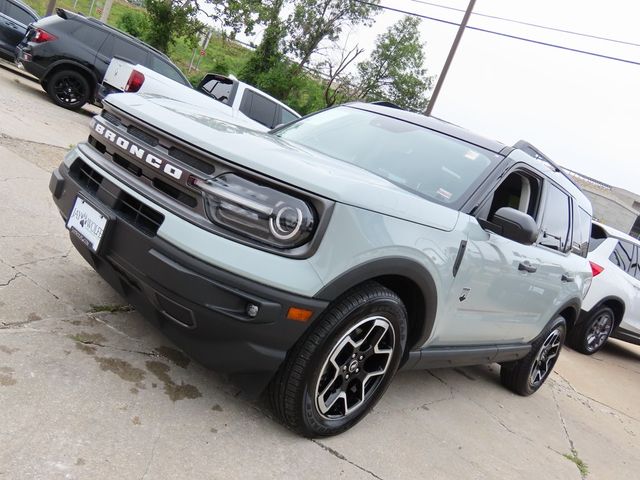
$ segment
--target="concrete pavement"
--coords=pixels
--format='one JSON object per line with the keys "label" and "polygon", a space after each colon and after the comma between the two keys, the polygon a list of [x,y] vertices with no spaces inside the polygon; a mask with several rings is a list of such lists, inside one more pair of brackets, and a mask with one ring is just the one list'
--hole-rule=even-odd
{"label": "concrete pavement", "polygon": [[191,361],[122,301],[75,252],[48,190],[49,175],[70,146],[87,138],[89,117],[98,110],[90,106],[81,113],[67,112],[51,103],[37,84],[0,69],[0,446],[0,479],[214,478],[485,479],[602,479],[635,478],[640,468],[638,452],[640,425],[640,348],[612,340],[604,350],[590,358],[565,349],[552,377],[536,396],[521,398],[500,387],[498,366],[400,373],[376,409],[354,429],[338,437],[313,441],[296,437],[274,421],[264,403],[243,401],[233,383]]}

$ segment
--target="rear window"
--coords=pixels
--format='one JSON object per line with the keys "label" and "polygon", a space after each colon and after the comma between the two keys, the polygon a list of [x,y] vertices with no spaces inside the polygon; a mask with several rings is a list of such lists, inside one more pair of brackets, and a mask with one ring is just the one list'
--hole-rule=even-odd
{"label": "rear window", "polygon": [[336,107],[305,118],[276,133],[280,137],[371,172],[413,193],[438,203],[449,205],[461,205],[469,192],[474,189],[503,157],[482,148],[415,124],[384,115],[349,107]]}
{"label": "rear window", "polygon": [[275,127],[277,109],[278,105],[274,102],[259,94],[250,90],[245,90],[242,102],[240,107],[240,111],[257,122],[269,128]]}
{"label": "rear window", "polygon": [[188,82],[186,80],[177,69],[178,68],[170,64],[166,61],[160,58],[155,55],[151,55],[150,60],[150,68],[155,71],[166,77],[179,83],[184,85],[188,85]]}
{"label": "rear window", "polygon": [[109,38],[105,41],[101,51],[102,54],[109,58],[118,57],[128,61],[134,64],[139,64],[146,65],[147,61],[148,51],[123,39],[119,38],[114,35],[109,35]]}
{"label": "rear window", "polygon": [[608,237],[604,229],[598,225],[592,223],[591,231],[591,235],[589,245],[589,252],[592,252],[594,250],[608,238]]}
{"label": "rear window", "polygon": [[215,99],[223,103],[228,104],[232,89],[234,85],[233,81],[225,78],[213,78],[201,87],[207,94],[211,96]]}

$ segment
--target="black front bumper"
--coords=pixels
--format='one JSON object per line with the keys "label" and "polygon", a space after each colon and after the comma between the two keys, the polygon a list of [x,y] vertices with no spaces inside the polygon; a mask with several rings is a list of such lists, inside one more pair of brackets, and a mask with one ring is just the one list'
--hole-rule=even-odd
{"label": "black front bumper", "polygon": [[[264,285],[212,266],[174,247],[154,234],[147,224],[138,222],[123,206],[132,197],[95,171],[86,179],[86,172],[78,173],[77,164],[87,165],[79,158],[70,168],[63,164],[53,172],[49,186],[56,204],[66,221],[79,194],[112,219],[96,255],[74,235],[70,235],[73,245],[93,268],[116,290],[143,315],[161,328],[170,339],[204,365],[218,371],[229,373],[247,394],[255,394],[262,390],[279,367],[289,350],[326,306],[327,302],[292,294]],[[310,309],[315,313],[306,323],[286,319],[289,307]],[[149,210],[138,209],[141,213],[161,223],[162,215],[154,218]],[[250,304],[259,307],[255,317],[248,314]]]}

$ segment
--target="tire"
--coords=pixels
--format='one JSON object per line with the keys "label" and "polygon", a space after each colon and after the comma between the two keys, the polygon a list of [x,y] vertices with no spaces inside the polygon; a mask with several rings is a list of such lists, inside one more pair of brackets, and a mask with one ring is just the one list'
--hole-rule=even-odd
{"label": "tire", "polygon": [[527,356],[517,361],[501,364],[501,383],[513,392],[523,396],[528,396],[536,392],[544,383],[549,376],[558,359],[567,331],[566,320],[562,317],[557,317],[532,344],[531,350]]}
{"label": "tire", "polygon": [[350,428],[363,418],[383,395],[398,367],[405,347],[407,335],[407,312],[401,299],[392,291],[375,282],[368,282],[344,295],[331,306],[290,352],[269,387],[269,399],[275,414],[287,427],[307,437],[329,436],[338,434]]}
{"label": "tire", "polygon": [[598,351],[603,347],[613,330],[615,325],[615,315],[612,309],[606,306],[601,306],[590,313],[586,320],[568,336],[568,344],[575,350],[587,355],[591,355]]}
{"label": "tire", "polygon": [[74,70],[62,70],[54,73],[51,77],[46,80],[46,90],[48,95],[57,105],[70,110],[76,110],[82,107],[89,99],[91,95],[91,88],[85,76]]}

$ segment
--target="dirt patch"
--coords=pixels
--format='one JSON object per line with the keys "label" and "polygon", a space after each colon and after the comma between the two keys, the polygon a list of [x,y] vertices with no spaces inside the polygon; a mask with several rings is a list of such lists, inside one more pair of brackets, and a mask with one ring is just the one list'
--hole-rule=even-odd
{"label": "dirt patch", "polygon": [[33,312],[27,316],[27,321],[32,322],[36,321],[41,320],[41,317],[35,313]]}
{"label": "dirt patch", "polygon": [[0,351],[7,354],[11,354],[16,352],[20,350],[17,348],[12,348],[2,345],[0,345]]}
{"label": "dirt patch", "polygon": [[77,466],[81,466],[86,464],[86,461],[82,458],[78,458],[75,464]]}
{"label": "dirt patch", "polygon": [[12,377],[14,370],[8,367],[0,367],[0,386],[9,386],[17,384],[17,380]]}
{"label": "dirt patch", "polygon": [[144,371],[133,366],[127,362],[121,359],[108,357],[94,357],[96,361],[100,366],[103,371],[109,371],[117,375],[123,380],[135,383],[142,381],[145,377],[145,373]]}
{"label": "dirt patch", "polygon": [[132,423],[135,425],[141,425],[141,422],[139,417],[138,416],[134,416],[132,419]]}
{"label": "dirt patch", "polygon": [[195,386],[187,384],[183,382],[179,385],[172,380],[168,374],[170,367],[162,362],[154,361],[146,361],[146,368],[160,380],[164,385],[164,390],[171,400],[174,401],[185,399],[194,399],[203,396]]}
{"label": "dirt patch", "polygon": [[97,349],[93,346],[79,342],[75,343],[77,349],[81,351],[90,355],[95,355]]}
{"label": "dirt patch", "polygon": [[217,412],[222,412],[223,410],[223,408],[218,404],[214,404],[216,405],[212,406],[211,410]]}
{"label": "dirt patch", "polygon": [[102,335],[98,333],[93,333],[95,334],[85,332],[81,332],[76,334],[68,336],[77,342],[84,344],[103,345],[107,339]]}
{"label": "dirt patch", "polygon": [[68,149],[50,145],[13,138],[6,135],[0,134],[0,145],[4,147],[28,161],[34,164],[44,170],[49,172],[59,165]]}
{"label": "dirt patch", "polygon": [[166,346],[161,346],[154,349],[161,356],[169,360],[179,367],[184,368],[188,366],[191,361],[189,357],[182,352],[176,349]]}

